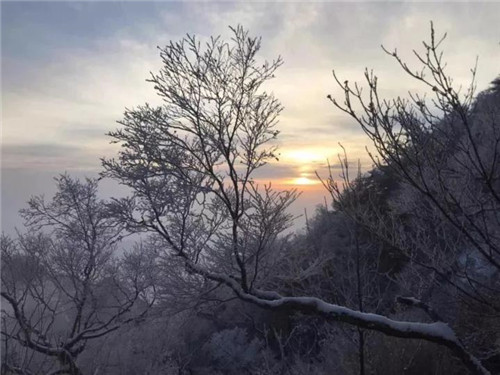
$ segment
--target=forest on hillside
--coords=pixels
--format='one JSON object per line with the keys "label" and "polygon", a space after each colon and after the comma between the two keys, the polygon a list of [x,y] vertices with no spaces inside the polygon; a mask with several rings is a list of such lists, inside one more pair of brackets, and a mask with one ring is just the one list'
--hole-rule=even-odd
{"label": "forest on hillside", "polygon": [[[431,36],[416,55],[421,66],[409,66],[396,51],[384,51],[395,63],[429,92],[427,96],[411,94],[406,98],[379,97],[377,76],[367,69],[363,84],[344,81],[336,70],[332,79],[344,93],[342,98],[327,97],[334,111],[346,112],[364,131],[373,146],[373,169],[363,174],[345,154],[340,156],[341,174],[331,168],[329,176],[320,176],[332,203],[318,208],[303,230],[291,232],[294,217],[287,211],[299,193],[257,184],[253,178],[260,168],[277,159],[278,118],[282,108],[278,99],[261,89],[282,65],[281,58],[262,62],[258,56],[261,42],[240,26],[232,28],[233,39],[212,38],[205,43],[190,35],[159,50],[163,68],[149,78],[164,103],[157,108],[147,104],[126,110],[118,128],[108,134],[120,147],[115,159],[103,159],[101,178],[78,180],[65,173],[56,178],[57,192],[51,199],[34,195],[21,212],[27,226],[14,237],[1,235],[2,374],[130,375],[135,374],[357,374],[500,374],[500,75],[483,92],[476,92],[474,68],[469,87],[457,87],[446,71],[442,39],[431,25]],[[128,188],[129,197],[102,200],[97,189],[102,178],[111,178]],[[131,235],[139,239],[133,247],[124,249],[123,240]]]}

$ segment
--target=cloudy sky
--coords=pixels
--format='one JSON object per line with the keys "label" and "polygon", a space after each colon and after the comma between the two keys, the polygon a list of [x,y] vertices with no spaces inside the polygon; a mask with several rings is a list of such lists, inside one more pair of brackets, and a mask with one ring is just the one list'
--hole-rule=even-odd
{"label": "cloudy sky", "polygon": [[[467,84],[473,64],[478,55],[478,89],[484,89],[500,72],[500,29],[498,25],[500,3],[439,3],[259,2],[243,3],[221,2],[1,2],[2,124],[2,229],[9,232],[21,223],[16,214],[30,195],[53,192],[52,177],[65,171],[77,176],[95,176],[100,170],[100,157],[113,155],[115,150],[104,133],[114,129],[124,110],[146,102],[159,104],[150,83],[144,82],[150,71],[155,72],[161,67],[157,48],[188,33],[206,37],[213,35],[229,36],[228,26],[242,24],[252,35],[263,37],[261,57],[269,60],[280,54],[285,62],[268,87],[285,107],[279,123],[281,152],[280,162],[268,166],[258,177],[281,187],[296,187],[306,192],[293,209],[299,214],[307,207],[311,213],[315,205],[324,201],[325,193],[314,178],[315,170],[323,174],[326,159],[336,162],[340,141],[352,160],[360,159],[365,169],[371,166],[364,150],[369,144],[358,127],[329,103],[325,96],[342,97],[331,76],[333,68],[343,80],[362,81],[364,68],[373,68],[378,76],[382,96],[392,97],[423,89],[402,74],[393,60],[382,52],[380,45],[395,48],[411,63],[415,62],[410,52],[429,36],[429,22],[433,20],[438,33],[448,32],[448,37],[444,45],[450,73],[458,84]],[[115,194],[117,187],[110,182],[104,182],[103,195]]]}

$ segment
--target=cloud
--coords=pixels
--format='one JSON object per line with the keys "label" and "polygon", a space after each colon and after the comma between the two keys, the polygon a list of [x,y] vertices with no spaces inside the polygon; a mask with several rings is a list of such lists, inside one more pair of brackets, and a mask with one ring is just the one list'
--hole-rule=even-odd
{"label": "cloud", "polygon": [[2,144],[2,152],[4,156],[9,157],[55,157],[68,156],[68,154],[76,152],[81,151],[79,148],[58,144],[45,143],[41,144]]}
{"label": "cloud", "polygon": [[90,141],[101,141],[106,136],[107,132],[103,130],[102,126],[96,125],[84,124],[80,123],[72,126],[70,125],[59,130],[61,137],[65,137],[69,142],[69,140]]}
{"label": "cloud", "polygon": [[340,78],[366,86],[363,75],[365,68],[373,68],[379,79],[380,94],[387,99],[406,94],[408,90],[423,90],[422,86],[405,76],[392,58],[381,51],[380,44],[397,50],[413,64],[412,49],[421,47],[421,41],[429,37],[429,20],[433,19],[438,33],[448,31],[448,38],[444,46],[451,73],[459,84],[468,83],[470,67],[479,54],[478,89],[484,89],[497,74],[500,51],[498,25],[499,3],[399,3],[260,2],[244,3],[222,2],[94,2],[90,3],[2,4],[3,152],[2,168],[10,167],[39,172],[70,169],[99,170],[99,156],[111,156],[116,150],[104,133],[114,129],[125,108],[148,102],[156,105],[160,102],[149,83],[145,82],[150,71],[157,72],[161,64],[156,46],[181,38],[187,32],[197,34],[202,38],[220,34],[225,38],[231,35],[228,26],[240,24],[249,29],[251,35],[262,35],[261,57],[269,60],[281,55],[285,62],[265,89],[275,94],[285,107],[278,126],[281,162],[267,166],[259,172],[258,179],[283,181],[325,169],[325,160],[303,162],[287,159],[287,154],[314,148],[336,165],[341,142],[351,161],[361,159],[362,167],[368,169],[372,165],[364,149],[371,144],[357,124],[325,98],[329,94],[341,100],[344,92],[334,82],[331,72],[334,68]]}
{"label": "cloud", "polygon": [[9,169],[38,170],[54,171],[77,170],[99,171],[100,167],[100,163],[99,156],[103,155],[103,150],[96,149],[85,147],[80,147],[76,145],[55,143],[29,143],[25,144],[5,143],[2,146],[2,170]]}

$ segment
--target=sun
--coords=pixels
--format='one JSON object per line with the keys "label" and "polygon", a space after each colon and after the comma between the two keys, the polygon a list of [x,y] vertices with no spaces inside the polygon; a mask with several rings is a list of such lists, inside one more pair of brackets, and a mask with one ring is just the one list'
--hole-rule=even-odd
{"label": "sun", "polygon": [[287,185],[295,185],[305,189],[314,190],[316,185],[320,185],[321,183],[318,178],[314,175],[314,171],[322,167],[328,159],[328,156],[331,150],[325,147],[302,147],[304,148],[288,149],[284,150],[282,154],[284,162],[289,164],[293,169],[297,177],[290,177],[283,182]]}

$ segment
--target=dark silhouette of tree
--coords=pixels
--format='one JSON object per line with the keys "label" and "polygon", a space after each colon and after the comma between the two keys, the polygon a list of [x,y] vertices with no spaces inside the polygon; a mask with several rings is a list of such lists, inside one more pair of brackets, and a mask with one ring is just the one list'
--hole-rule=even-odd
{"label": "dark silhouette of tree", "polygon": [[[237,27],[230,42],[215,37],[202,45],[194,36],[188,36],[179,42],[172,42],[160,51],[164,68],[150,79],[164,103],[156,109],[148,105],[125,111],[122,128],[110,134],[122,147],[117,160],[103,160],[104,174],[131,188],[133,192],[130,198],[115,201],[115,213],[130,230],[149,232],[155,237],[163,259],[176,259],[185,272],[185,276],[227,287],[240,299],[265,308],[310,314],[403,338],[422,339],[448,347],[475,374],[489,373],[475,356],[468,351],[448,324],[441,321],[429,323],[392,320],[384,316],[362,312],[326,302],[316,297],[288,297],[262,289],[273,270],[273,264],[283,243],[278,237],[288,226],[292,218],[286,211],[297,195],[294,191],[275,192],[270,186],[258,187],[252,179],[254,172],[275,157],[275,148],[271,143],[278,134],[274,127],[282,107],[274,97],[260,90],[262,85],[273,76],[281,61],[258,63],[255,57],[260,47],[260,39],[249,37],[242,27]],[[445,81],[442,87],[436,87],[443,108],[463,107]],[[397,155],[402,146],[397,140],[404,136],[388,132],[389,143],[377,143],[380,155]],[[368,114],[379,114],[383,118],[369,117],[368,123],[377,127],[388,111],[376,111],[382,105],[373,98],[364,108]],[[413,112],[405,113],[406,103],[398,99],[395,103],[400,122],[413,124]],[[428,133],[425,127],[412,127],[408,128],[410,140]],[[358,94],[345,83],[347,112],[357,116],[349,107],[350,95]],[[497,261],[478,243],[478,251]],[[480,164],[481,173],[487,172],[486,165]],[[434,114],[424,110],[426,117],[433,118]],[[432,35],[431,53],[436,46]],[[397,118],[387,117],[391,125]],[[471,92],[466,102],[473,103]],[[372,78],[369,82],[371,87],[377,82]],[[490,186],[485,186],[490,191],[496,191]],[[436,72],[443,68],[438,64]]]}
{"label": "dark silhouette of tree", "polygon": [[[371,156],[377,170],[390,170],[397,180],[398,193],[390,199],[390,210],[379,210],[373,205],[369,215],[347,199],[358,183],[344,179],[343,186],[336,184],[332,177],[325,183],[335,198],[359,223],[393,247],[407,263],[407,270],[413,269],[414,278],[425,279],[427,284],[424,300],[429,301],[445,285],[456,292],[469,314],[467,328],[460,324],[456,316],[451,318],[464,336],[483,337],[491,336],[491,330],[482,325],[483,318],[496,326],[493,316],[497,316],[500,308],[498,275],[500,263],[499,201],[500,191],[500,109],[497,84],[475,97],[475,69],[472,69],[472,82],[467,89],[455,88],[452,78],[447,75],[440,47],[445,37],[437,40],[432,24],[430,43],[424,42],[424,53],[414,52],[422,66],[420,71],[408,66],[396,52],[385,51],[396,60],[405,72],[431,90],[434,98],[410,94],[410,99],[385,100],[379,96],[377,76],[366,70],[367,93],[359,85],[342,82],[334,72],[335,80],[345,93],[343,102],[329,97],[335,106],[351,116],[362,128],[371,140],[377,152]],[[498,355],[489,343],[475,343],[466,343],[485,352],[484,357]],[[427,303],[406,299],[399,300],[430,312]],[[483,316],[479,321],[471,316]],[[435,314],[430,315],[433,320],[438,319]]]}

